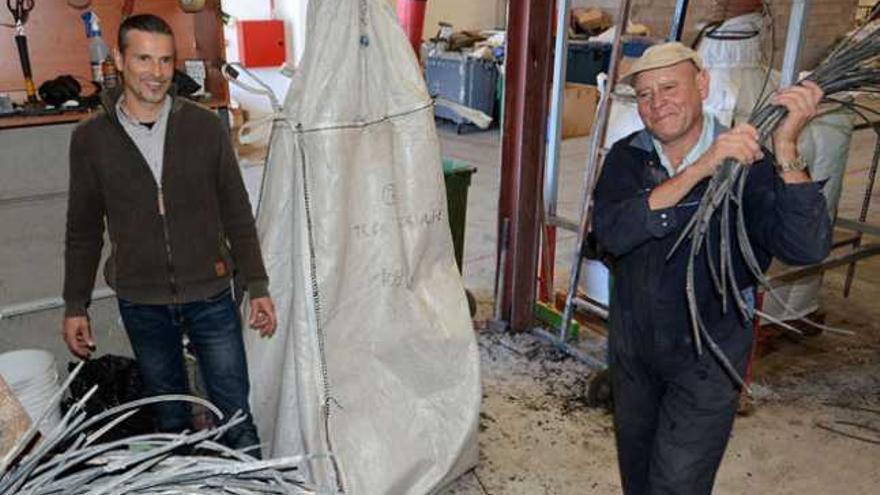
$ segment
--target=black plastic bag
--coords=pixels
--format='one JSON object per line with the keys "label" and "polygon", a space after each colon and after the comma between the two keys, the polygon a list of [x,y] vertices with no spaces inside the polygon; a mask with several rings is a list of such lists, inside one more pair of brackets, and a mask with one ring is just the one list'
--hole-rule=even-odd
{"label": "black plastic bag", "polygon": [[[69,388],[71,397],[66,401],[64,407],[65,412],[73,404],[81,399],[93,386],[98,385],[96,393],[85,403],[85,409],[90,417],[112,408],[144,397],[142,380],[136,361],[131,358],[113,355],[105,355],[98,358],[87,361]],[[139,412],[114,428],[102,438],[107,441],[158,431],[148,405]],[[69,362],[68,371],[73,370],[78,363]]]}

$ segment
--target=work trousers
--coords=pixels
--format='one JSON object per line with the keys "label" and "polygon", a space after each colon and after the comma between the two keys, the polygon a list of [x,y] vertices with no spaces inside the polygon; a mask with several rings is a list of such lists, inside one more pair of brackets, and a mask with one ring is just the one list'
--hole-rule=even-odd
{"label": "work trousers", "polygon": [[[193,345],[209,398],[220,410],[227,420],[239,409],[247,415],[247,419],[227,432],[220,440],[228,446],[237,449],[259,445],[259,438],[252,419],[248,401],[249,385],[240,314],[229,289],[211,298],[188,303],[165,305],[145,305],[119,299],[119,309],[143,379],[146,395],[151,396],[167,394],[188,394],[189,390],[181,340],[185,331]],[[160,431],[177,432],[192,428],[189,404],[174,401],[160,403],[155,406]],[[260,449],[248,450],[251,455],[260,456]]]}
{"label": "work trousers", "polygon": [[[628,495],[707,495],[711,493],[715,477],[728,441],[738,405],[739,388],[707,348],[698,357],[689,338],[675,339],[680,343],[673,346],[647,346],[654,352],[628,352],[614,348],[614,335],[610,339],[609,354],[618,458],[624,493]],[[752,331],[749,325],[737,325],[717,341],[740,375],[744,374],[752,344]],[[676,335],[688,335],[684,329],[675,329]],[[673,329],[656,329],[668,335]]]}

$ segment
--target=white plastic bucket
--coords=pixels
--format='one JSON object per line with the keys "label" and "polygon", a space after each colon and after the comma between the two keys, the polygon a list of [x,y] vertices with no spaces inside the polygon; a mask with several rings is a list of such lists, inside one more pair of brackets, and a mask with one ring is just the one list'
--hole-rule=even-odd
{"label": "white plastic bucket", "polygon": [[[36,349],[23,349],[0,354],[0,374],[6,382],[9,387],[19,400],[33,422],[38,420],[59,388],[59,376],[55,360],[52,354],[48,351]],[[45,419],[40,428],[44,433],[55,427],[61,420],[60,410],[56,405],[52,411]]]}
{"label": "white plastic bucket", "polygon": [[603,305],[608,306],[610,300],[609,293],[609,272],[606,266],[600,262],[595,260],[583,260],[582,273],[580,280],[580,286],[585,292],[590,299]]}

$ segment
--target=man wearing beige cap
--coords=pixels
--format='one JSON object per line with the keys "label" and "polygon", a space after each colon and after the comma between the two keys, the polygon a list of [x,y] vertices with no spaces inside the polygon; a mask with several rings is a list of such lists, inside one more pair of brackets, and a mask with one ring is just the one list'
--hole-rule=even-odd
{"label": "man wearing beige cap", "polygon": [[[811,83],[783,90],[774,96],[774,102],[787,108],[789,113],[773,134],[773,153],[760,146],[756,129],[741,123],[729,131],[701,108],[708,94],[709,78],[697,53],[678,43],[667,43],[649,48],[622,79],[635,89],[639,113],[646,128],[616,142],[607,156],[595,194],[594,233],[611,266],[614,281],[610,307],[609,365],[611,372],[618,457],[624,492],[628,495],[653,494],[709,494],[729,436],[738,402],[739,390],[709,351],[697,356],[693,342],[685,291],[688,248],[679,249],[667,260],[667,255],[695,210],[715,169],[728,157],[750,166],[742,207],[751,245],[763,270],[774,256],[792,264],[810,264],[824,259],[830,249],[831,230],[819,184],[813,183],[797,153],[796,143],[801,130],[814,114],[823,92]],[[742,320],[737,310],[722,310],[721,297],[712,284],[703,249],[695,265],[695,288],[700,312],[709,332],[740,374],[744,373],[753,340],[751,322]],[[755,283],[737,246],[730,247],[738,286],[727,289],[738,291],[753,304]],[[712,249],[718,262],[720,222],[716,218],[711,229]],[[733,224],[730,239],[736,239]]]}

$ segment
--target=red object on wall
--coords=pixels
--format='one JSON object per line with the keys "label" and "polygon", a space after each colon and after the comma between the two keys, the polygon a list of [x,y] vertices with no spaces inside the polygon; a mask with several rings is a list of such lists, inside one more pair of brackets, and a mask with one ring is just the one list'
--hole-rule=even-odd
{"label": "red object on wall", "polygon": [[397,0],[397,13],[399,21],[417,56],[419,57],[426,10],[427,0]]}
{"label": "red object on wall", "polygon": [[286,57],[284,23],[280,20],[243,20],[237,22],[238,46],[240,63],[245,67],[277,67],[284,63]]}

